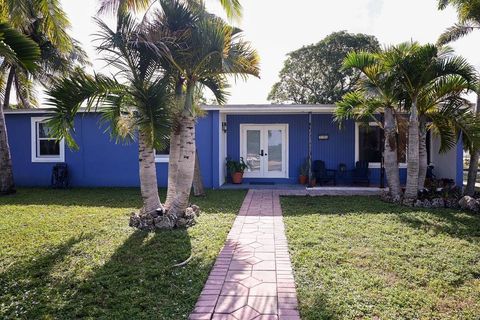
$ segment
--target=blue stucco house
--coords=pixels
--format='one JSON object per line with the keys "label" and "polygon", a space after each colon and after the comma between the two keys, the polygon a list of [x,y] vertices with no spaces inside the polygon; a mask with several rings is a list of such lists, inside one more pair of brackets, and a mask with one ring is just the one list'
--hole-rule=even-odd
{"label": "blue stucco house", "polygon": [[[219,188],[228,181],[224,160],[228,157],[235,159],[244,158],[250,167],[245,173],[245,181],[251,183],[296,184],[300,168],[310,152],[313,160],[323,160],[329,169],[336,169],[343,163],[350,171],[358,160],[369,160],[371,182],[374,186],[380,184],[381,129],[372,122],[368,128],[348,120],[341,128],[332,120],[334,105],[227,105],[223,106],[203,106],[206,115],[197,121],[197,146],[204,185],[209,188]],[[63,141],[57,142],[49,137],[45,120],[48,115],[43,109],[5,110],[7,127],[16,184],[20,186],[50,186],[52,167],[57,163],[67,163],[70,174],[70,185],[74,187],[130,187],[139,185],[137,144],[116,144],[105,132],[105,128],[99,128],[100,113],[79,113],[75,120],[75,137],[79,147],[78,151],[70,150]],[[437,177],[453,179],[460,186],[463,182],[463,153],[461,141],[447,153],[439,154],[439,137],[428,137],[429,161],[435,164],[435,173]],[[167,186],[168,152],[158,151],[156,157],[159,186]],[[406,175],[406,163],[400,165],[402,181]],[[400,159],[405,159],[405,155],[400,153]]]}

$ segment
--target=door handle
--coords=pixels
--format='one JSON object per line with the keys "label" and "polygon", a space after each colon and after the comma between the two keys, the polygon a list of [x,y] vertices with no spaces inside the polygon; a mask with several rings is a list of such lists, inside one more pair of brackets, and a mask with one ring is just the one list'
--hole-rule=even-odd
{"label": "door handle", "polygon": [[267,154],[266,152],[265,154],[263,149],[261,149],[260,156],[266,156]]}

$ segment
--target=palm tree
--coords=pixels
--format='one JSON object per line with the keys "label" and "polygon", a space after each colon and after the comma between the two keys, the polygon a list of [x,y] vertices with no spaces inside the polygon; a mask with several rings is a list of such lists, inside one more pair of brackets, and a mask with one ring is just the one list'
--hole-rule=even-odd
{"label": "palm tree", "polygon": [[14,27],[37,43],[41,51],[41,58],[36,72],[29,71],[14,63],[2,63],[2,72],[8,75],[4,95],[4,107],[9,108],[11,92],[14,86],[20,106],[25,107],[37,106],[38,103],[35,96],[35,84],[49,85],[52,79],[60,75],[64,75],[71,71],[77,64],[87,64],[86,54],[80,47],[76,41],[69,36],[67,32],[70,27],[68,18],[57,1],[40,0],[36,1],[30,0],[24,0],[12,1],[0,0],[0,16],[5,20],[11,21],[13,27]]}
{"label": "palm tree", "polygon": [[[480,30],[480,2],[475,0],[439,0],[439,9],[442,10],[450,5],[456,8],[459,22],[445,31],[440,37],[438,41],[439,44],[445,44],[449,42],[454,41],[466,35],[475,30]],[[465,195],[473,196],[475,189],[475,185],[477,177],[478,165],[480,158],[480,150],[474,148],[471,144],[468,149],[470,155],[470,159],[468,173],[467,184],[464,191]],[[480,115],[480,86],[476,89],[477,95],[477,104],[476,109],[477,115]]]}
{"label": "palm tree", "polygon": [[205,11],[204,5],[195,2],[187,3],[183,1],[160,1],[161,11],[157,12],[151,23],[151,33],[166,31],[171,34],[181,35],[181,45],[170,49],[171,58],[168,62],[175,78],[176,105],[174,127],[170,140],[169,186],[165,206],[169,213],[177,217],[181,217],[187,208],[193,179],[195,164],[195,120],[197,115],[196,104],[194,97],[195,90],[199,85],[211,89],[219,103],[225,102],[225,94],[224,90],[227,86],[227,75],[246,77],[248,75],[258,76],[258,56],[248,43],[242,40],[240,30],[230,26],[219,18]]}
{"label": "palm tree", "polygon": [[[357,90],[346,94],[338,104],[335,113],[335,120],[341,122],[347,119],[353,119],[357,121],[367,121],[374,120],[384,131],[384,154],[385,170],[390,194],[395,201],[399,201],[401,197],[401,191],[399,173],[397,137],[398,128],[397,121],[397,116],[401,100],[401,95],[402,91],[399,87],[394,74],[389,73],[382,61],[382,52],[378,53],[360,52],[352,52],[345,59],[344,64],[344,68],[351,68],[356,69],[361,72],[361,78],[358,84]],[[378,113],[383,113],[383,123],[378,117]]]}
{"label": "palm tree", "polygon": [[[466,145],[470,155],[469,167],[468,169],[467,184],[464,191],[464,195],[474,196],[475,190],[477,179],[477,175],[480,158],[480,149],[473,144],[463,144]],[[480,118],[480,88],[477,88],[476,114]]]}
{"label": "palm tree", "polygon": [[419,117],[419,173],[418,188],[423,190],[427,171],[427,147],[426,143],[427,135],[427,131],[432,131],[436,133],[440,136],[441,140],[440,152],[444,152],[456,146],[456,142],[462,133],[464,144],[477,144],[477,138],[475,132],[478,128],[476,118],[471,111],[469,103],[462,95],[473,89],[472,83],[461,76],[456,75],[452,75],[434,83],[420,94],[418,101]]}
{"label": "palm tree", "polygon": [[[6,23],[2,22],[0,25],[0,52],[1,64],[6,63],[19,65],[27,70],[34,71],[37,66],[36,63],[40,57],[40,50],[36,43],[16,30]],[[0,194],[10,194],[15,192],[15,188],[13,176],[11,156],[8,141],[7,130],[5,120],[3,104],[0,101]]]}
{"label": "palm tree", "polygon": [[418,192],[420,167],[419,142],[420,142],[419,135],[419,100],[423,95],[427,94],[432,87],[453,76],[457,76],[462,78],[471,85],[476,81],[476,72],[466,60],[458,56],[454,56],[452,51],[447,48],[439,48],[434,45],[427,44],[422,46],[414,42],[410,43],[403,43],[386,51],[385,62],[390,71],[397,74],[398,80],[407,94],[409,102],[408,107],[409,112],[407,166],[407,180],[404,198],[405,203],[411,204],[416,198]]}
{"label": "palm tree", "polygon": [[476,0],[438,0],[439,10],[444,10],[447,6],[451,5],[457,10],[458,16],[458,23],[453,26],[449,28],[439,37],[438,42],[439,45],[444,45],[448,43],[456,40],[476,30],[480,30],[480,2]]}
{"label": "palm tree", "polygon": [[[129,11],[134,12],[139,12],[144,11],[149,9],[156,0],[100,0],[100,7],[98,12],[101,13],[124,14]],[[239,19],[242,14],[242,7],[239,0],[219,0],[219,1],[226,13],[228,18],[233,19]],[[203,0],[185,0],[184,3],[201,3]]]}
{"label": "palm tree", "polygon": [[144,32],[144,27],[129,15],[120,16],[116,31],[112,30],[101,20],[96,20],[101,30],[97,35],[99,43],[97,49],[105,61],[117,69],[116,77],[109,77],[98,74],[90,76],[79,70],[67,78],[55,82],[54,86],[48,91],[50,105],[55,106],[54,115],[49,122],[55,136],[59,138],[64,137],[70,147],[77,147],[72,134],[74,117],[84,102],[87,111],[94,110],[98,104],[102,104],[102,120],[110,125],[110,131],[113,139],[130,141],[137,138],[139,146],[139,166],[140,184],[143,206],[139,215],[134,216],[133,222],[135,226],[149,230],[162,225],[174,226],[168,216],[157,217],[158,210],[164,210],[159,198],[156,173],[154,148],[164,148],[170,129],[169,106],[171,89],[169,76],[161,66],[158,57],[159,53],[165,54],[165,45],[160,41],[152,43]]}

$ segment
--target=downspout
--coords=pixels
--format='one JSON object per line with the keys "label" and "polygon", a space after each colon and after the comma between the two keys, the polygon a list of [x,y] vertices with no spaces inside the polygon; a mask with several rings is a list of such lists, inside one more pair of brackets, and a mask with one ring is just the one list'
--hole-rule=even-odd
{"label": "downspout", "polygon": [[[384,159],[385,143],[381,143],[381,152],[380,179],[380,188],[383,189],[385,188],[385,172]],[[381,117],[381,121],[384,126],[384,131],[385,129],[385,124],[384,115],[382,112]],[[385,133],[383,136],[385,140]]]}
{"label": "downspout", "polygon": [[308,179],[310,180],[312,176],[312,112],[309,112],[308,117]]}

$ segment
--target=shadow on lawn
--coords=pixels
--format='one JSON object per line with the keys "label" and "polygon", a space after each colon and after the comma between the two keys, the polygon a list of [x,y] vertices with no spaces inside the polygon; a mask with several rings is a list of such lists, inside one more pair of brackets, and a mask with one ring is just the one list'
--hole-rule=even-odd
{"label": "shadow on lawn", "polygon": [[[71,239],[53,250],[54,252],[39,258],[31,264],[20,266],[8,272],[1,284],[8,291],[1,294],[12,300],[19,299],[16,307],[14,302],[5,310],[1,310],[5,318],[18,317],[14,310],[20,307],[23,311],[21,316],[28,319],[45,318],[71,319],[80,318],[147,319],[179,319],[186,318],[193,307],[206,279],[211,265],[200,264],[200,259],[194,258],[184,267],[173,267],[173,265],[187,259],[190,255],[192,249],[189,235],[186,230],[176,230],[167,232],[149,233],[138,231],[134,232],[115,252],[104,265],[93,271],[93,274],[85,279],[56,279],[50,274],[57,263],[66,258],[75,244],[86,239]],[[24,292],[30,292],[27,296]]]}
{"label": "shadow on lawn", "polygon": [[[141,207],[140,189],[136,188],[85,188],[63,189],[39,188],[20,188],[16,194],[0,197],[0,205],[39,205],[80,206],[99,207],[124,208]],[[165,190],[159,190],[161,198]]]}
{"label": "shadow on lawn", "polygon": [[302,205],[298,207],[298,198],[294,197],[282,197],[282,205],[286,216],[296,216],[317,214],[324,215],[344,215],[342,216],[369,214],[367,215],[386,214],[392,214],[400,221],[411,227],[438,233],[444,233],[456,238],[462,239],[476,243],[480,241],[480,216],[472,213],[453,209],[434,209],[412,208],[384,202],[377,197],[367,197],[357,196],[351,197],[337,196],[307,197],[302,198]]}

